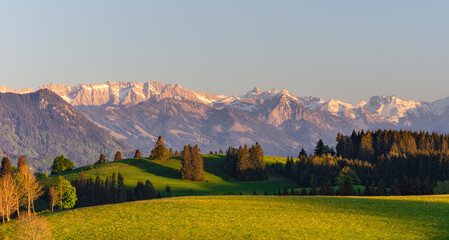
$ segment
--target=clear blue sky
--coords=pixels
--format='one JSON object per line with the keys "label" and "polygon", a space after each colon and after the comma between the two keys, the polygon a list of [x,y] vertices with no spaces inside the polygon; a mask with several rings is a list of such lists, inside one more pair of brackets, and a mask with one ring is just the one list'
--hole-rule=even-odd
{"label": "clear blue sky", "polygon": [[262,89],[285,88],[297,95],[339,99],[353,103],[380,94],[390,95],[395,94],[402,98],[429,101],[449,96],[449,1],[273,1],[247,0],[227,1],[64,1],[0,1],[0,85],[16,88],[34,88],[50,83],[75,85],[79,83],[99,83],[109,81],[145,81],[154,80],[166,83],[178,83],[189,89],[216,93],[240,95],[257,85]]}

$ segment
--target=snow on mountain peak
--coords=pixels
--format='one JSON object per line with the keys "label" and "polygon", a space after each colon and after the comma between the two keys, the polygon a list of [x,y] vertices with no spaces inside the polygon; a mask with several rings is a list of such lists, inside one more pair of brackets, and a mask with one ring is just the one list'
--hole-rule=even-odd
{"label": "snow on mountain peak", "polygon": [[368,103],[363,106],[364,109],[373,114],[384,119],[389,122],[397,123],[400,118],[404,117],[409,110],[417,108],[422,104],[412,100],[403,100],[398,98],[395,95],[391,96],[387,96],[381,95],[379,96],[373,96]]}
{"label": "snow on mountain peak", "polygon": [[261,94],[261,90],[260,89],[257,85],[251,92],[252,93],[256,95],[257,95]]}

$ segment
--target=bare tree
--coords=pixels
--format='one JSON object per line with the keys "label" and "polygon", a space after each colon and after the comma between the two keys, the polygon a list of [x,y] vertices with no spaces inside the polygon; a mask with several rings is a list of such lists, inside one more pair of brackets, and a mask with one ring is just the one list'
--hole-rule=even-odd
{"label": "bare tree", "polygon": [[36,240],[45,239],[53,239],[50,228],[47,222],[44,218],[37,215],[37,214],[33,214],[28,216],[26,216],[19,219],[17,231],[18,229],[17,235],[18,239],[31,239]]}
{"label": "bare tree", "polygon": [[6,216],[6,221],[9,221],[12,214],[17,211],[19,203],[18,201],[19,197],[18,198],[19,193],[18,188],[16,184],[16,180],[9,174],[4,174],[0,179],[0,187],[1,199],[2,206],[1,204],[3,222],[5,222],[5,218]]}
{"label": "bare tree", "polygon": [[49,189],[50,205],[51,211],[53,211],[55,206],[57,205],[59,198],[58,200],[58,196],[57,192],[56,192],[54,187],[53,186]]}
{"label": "bare tree", "polygon": [[28,215],[30,215],[32,209],[33,214],[35,212],[34,207],[34,201],[36,200],[43,194],[42,187],[38,182],[36,178],[32,173],[32,170],[31,172],[26,179],[25,190],[26,188],[26,197],[28,205]]}
{"label": "bare tree", "polygon": [[21,156],[19,159],[17,180],[20,184],[20,189],[23,194],[24,198],[23,198],[28,211],[28,216],[30,216],[31,212],[34,212],[34,201],[38,198],[43,194],[42,188],[37,181],[36,177],[33,175],[33,171],[28,168],[25,157]]}

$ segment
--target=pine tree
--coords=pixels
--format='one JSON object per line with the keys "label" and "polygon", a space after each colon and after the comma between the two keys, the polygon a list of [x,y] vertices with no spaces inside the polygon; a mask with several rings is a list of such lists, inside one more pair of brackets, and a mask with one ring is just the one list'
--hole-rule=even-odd
{"label": "pine tree", "polygon": [[117,151],[114,158],[114,161],[122,160],[122,155],[120,151]]}
{"label": "pine tree", "polygon": [[179,152],[176,150],[174,154],[174,156],[179,156]]}
{"label": "pine tree", "polygon": [[378,183],[376,191],[376,195],[381,196],[386,196],[387,194],[387,190],[384,182],[382,178]]}
{"label": "pine tree", "polygon": [[344,196],[351,195],[353,195],[354,192],[352,184],[350,179],[348,178],[346,178],[344,182],[343,186],[340,187],[340,194]]}
{"label": "pine tree", "polygon": [[330,181],[328,181],[325,186],[326,188],[326,195],[333,195],[335,194],[334,190]]}
{"label": "pine tree", "polygon": [[3,157],[1,164],[0,173],[0,177],[6,175],[12,175],[13,173],[12,167],[10,161],[8,157]]}
{"label": "pine tree", "polygon": [[205,180],[204,173],[203,164],[203,159],[202,157],[200,147],[199,149],[198,145],[195,145],[192,151],[192,159],[191,159],[193,170],[193,176],[192,181],[203,181]]}
{"label": "pine tree", "polygon": [[124,177],[120,174],[122,173],[118,173],[117,180],[117,184],[118,200],[119,204],[121,202],[126,202],[127,200],[127,194],[126,189],[124,183]]}
{"label": "pine tree", "polygon": [[367,161],[372,161],[374,156],[374,150],[372,146],[372,137],[370,131],[367,131],[367,133],[361,136],[360,146],[359,149],[359,153],[358,155],[360,159]]}
{"label": "pine tree", "polygon": [[169,152],[166,147],[164,141],[161,136],[159,136],[156,143],[151,151],[151,158],[159,160],[166,160],[169,156]]}
{"label": "pine tree", "polygon": [[137,149],[135,153],[134,158],[142,158],[141,153],[139,149]]}
{"label": "pine tree", "polygon": [[344,155],[345,147],[344,149],[345,144],[344,139],[344,135],[342,133],[338,133],[337,136],[336,140],[337,142],[336,148],[337,156],[344,156]]}
{"label": "pine tree", "polygon": [[18,162],[18,172],[23,174],[27,174],[28,173],[29,175],[29,169],[27,164],[26,159],[24,156],[20,156]]}
{"label": "pine tree", "polygon": [[307,191],[305,187],[304,186],[301,190],[301,195],[307,195]]}
{"label": "pine tree", "polygon": [[314,153],[317,156],[321,156],[323,154],[324,144],[322,140],[323,139],[319,139],[317,143],[315,148]]}
{"label": "pine tree", "polygon": [[296,195],[296,192],[294,188],[291,188],[290,195]]}
{"label": "pine tree", "polygon": [[287,178],[291,178],[291,176],[293,168],[293,159],[288,157],[287,156],[287,160],[285,165],[285,169],[284,176]]}
{"label": "pine tree", "polygon": [[298,156],[299,159],[303,159],[307,158],[307,154],[305,150],[303,149],[305,148],[301,148],[300,152]]}
{"label": "pine tree", "polygon": [[219,154],[223,154],[223,151],[220,147]]}
{"label": "pine tree", "polygon": [[315,184],[313,184],[311,190],[310,191],[310,195],[317,195],[317,190]]}
{"label": "pine tree", "polygon": [[138,180],[136,187],[134,189],[134,194],[137,200],[143,200],[144,198],[144,186],[143,182],[139,181]]}
{"label": "pine tree", "polygon": [[148,180],[146,180],[144,187],[144,199],[152,199],[156,198],[156,194],[153,184]]}
{"label": "pine tree", "polygon": [[171,187],[167,184],[165,188],[165,191],[170,194],[171,194],[172,190],[171,192]]}
{"label": "pine tree", "polygon": [[192,160],[192,152],[191,154],[192,149],[190,145],[185,145],[183,150],[181,154],[182,158],[181,162],[182,164],[181,171],[180,169],[181,174],[181,178],[185,180],[191,180],[193,177],[193,168],[191,158]]}
{"label": "pine tree", "polygon": [[102,164],[106,162],[106,158],[104,154],[102,153],[101,152],[99,159],[96,163],[97,164]]}
{"label": "pine tree", "polygon": [[391,192],[390,190],[391,195],[401,195],[400,187],[398,182],[397,179],[395,179],[392,184],[391,187]]}

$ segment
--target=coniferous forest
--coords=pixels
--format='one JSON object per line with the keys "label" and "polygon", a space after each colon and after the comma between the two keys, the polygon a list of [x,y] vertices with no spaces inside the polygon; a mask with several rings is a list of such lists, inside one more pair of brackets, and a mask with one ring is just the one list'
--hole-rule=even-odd
{"label": "coniferous forest", "polygon": [[258,180],[263,180],[268,178],[266,170],[266,165],[264,159],[264,154],[262,149],[260,145],[256,141],[256,144],[248,148],[246,144],[243,148],[241,145],[238,149],[229,147],[226,153],[225,167],[232,176],[239,180],[247,181]]}
{"label": "coniferous forest", "polygon": [[[271,174],[294,179],[300,186],[309,187],[324,187],[328,185],[343,187],[347,178],[351,185],[366,185],[364,195],[380,195],[376,189],[390,188],[390,194],[397,195],[407,195],[432,194],[436,181],[446,181],[449,177],[449,159],[448,136],[434,133],[387,130],[379,130],[375,132],[367,131],[354,132],[349,137],[338,133],[337,140],[336,152],[328,151],[329,147],[323,144],[321,140],[317,143],[314,153],[309,155],[302,149],[297,159],[288,158],[285,165],[280,163],[269,165],[268,169]],[[353,192],[345,195],[357,194]]]}

